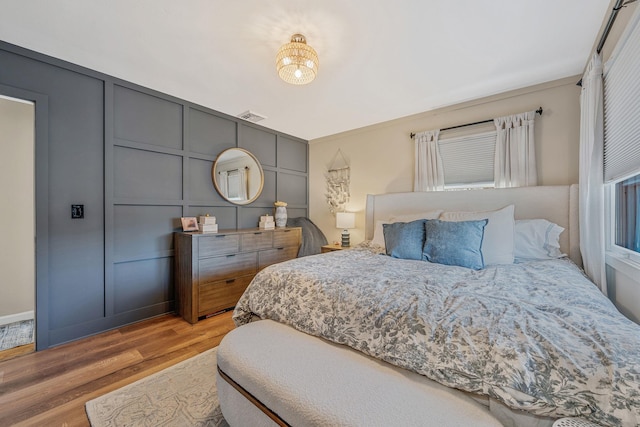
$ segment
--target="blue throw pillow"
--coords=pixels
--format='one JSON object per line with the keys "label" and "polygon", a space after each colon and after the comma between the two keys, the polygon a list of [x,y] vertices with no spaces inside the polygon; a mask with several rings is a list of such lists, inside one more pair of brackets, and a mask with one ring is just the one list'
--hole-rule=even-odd
{"label": "blue throw pillow", "polygon": [[420,219],[415,221],[405,223],[403,222],[398,222],[390,224],[383,224],[383,232],[387,256],[388,255],[395,258],[421,260],[425,236],[424,219]]}
{"label": "blue throw pillow", "polygon": [[460,266],[478,270],[485,268],[481,250],[485,227],[489,220],[486,219],[473,221],[452,222],[437,220],[426,220],[425,225],[425,241],[423,251],[423,258],[431,262],[440,264]]}

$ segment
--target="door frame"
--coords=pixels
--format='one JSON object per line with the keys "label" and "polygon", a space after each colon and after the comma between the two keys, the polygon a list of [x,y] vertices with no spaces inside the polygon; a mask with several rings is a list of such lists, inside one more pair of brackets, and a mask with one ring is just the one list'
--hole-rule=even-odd
{"label": "door frame", "polygon": [[34,165],[35,177],[35,189],[34,193],[35,213],[35,305],[36,351],[47,348],[49,344],[49,322],[48,303],[49,299],[48,260],[48,229],[49,207],[48,174],[48,107],[49,101],[47,95],[10,86],[0,85],[0,94],[6,96],[33,102],[34,106],[35,131],[34,142],[35,161]]}

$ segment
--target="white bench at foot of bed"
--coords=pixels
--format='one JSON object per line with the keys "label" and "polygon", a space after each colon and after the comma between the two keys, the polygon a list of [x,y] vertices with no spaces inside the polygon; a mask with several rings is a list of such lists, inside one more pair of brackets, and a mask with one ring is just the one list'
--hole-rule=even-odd
{"label": "white bench at foot of bed", "polygon": [[[297,331],[287,326],[268,320],[262,320],[238,328],[226,335],[218,348],[218,370],[256,399],[288,425],[295,426],[382,426],[499,427],[503,425],[485,407],[466,395],[438,384],[422,376],[373,359],[346,347],[330,343]],[[217,372],[217,385],[221,408],[224,416],[231,426],[267,426],[276,424],[227,381]]]}

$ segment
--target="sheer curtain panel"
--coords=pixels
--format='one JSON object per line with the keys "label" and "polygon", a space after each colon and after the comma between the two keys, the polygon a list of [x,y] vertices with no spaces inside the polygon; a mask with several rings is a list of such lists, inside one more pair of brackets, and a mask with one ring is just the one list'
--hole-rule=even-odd
{"label": "sheer curtain panel", "polygon": [[228,198],[228,185],[227,178],[228,180],[228,175],[227,171],[220,171],[219,170],[217,180],[218,178],[218,188],[221,190],[223,197]]}
{"label": "sheer curtain panel", "polygon": [[607,290],[605,262],[604,187],[603,177],[604,147],[603,112],[603,68],[600,54],[594,54],[582,79],[582,90],[580,99],[581,111],[579,167],[579,208],[580,246],[585,273],[601,290],[606,296]]}
{"label": "sheer curtain panel", "polygon": [[497,134],[495,151],[494,170],[494,179],[496,188],[531,186],[537,185],[537,179],[534,136],[535,111],[528,112],[494,119]]}
{"label": "sheer curtain panel", "polygon": [[249,198],[249,193],[248,189],[249,179],[248,175],[249,173],[249,168],[245,167],[241,169],[240,170],[240,187],[239,196],[240,200],[248,200]]}
{"label": "sheer curtain panel", "polygon": [[444,172],[442,159],[440,155],[438,144],[439,130],[419,132],[415,136],[415,162],[414,191],[440,191],[444,190]]}

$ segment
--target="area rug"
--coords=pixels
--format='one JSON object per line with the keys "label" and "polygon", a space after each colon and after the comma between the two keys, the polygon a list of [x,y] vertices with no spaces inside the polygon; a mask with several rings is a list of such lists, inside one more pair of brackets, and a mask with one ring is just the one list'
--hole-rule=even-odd
{"label": "area rug", "polygon": [[85,408],[92,427],[123,426],[214,426],[228,427],[227,423],[224,419],[220,410],[215,381],[217,348],[214,348],[131,384],[87,402]]}
{"label": "area rug", "polygon": [[0,350],[5,350],[24,345],[32,343],[34,340],[34,329],[35,323],[33,319],[31,319],[12,323],[0,326]]}

